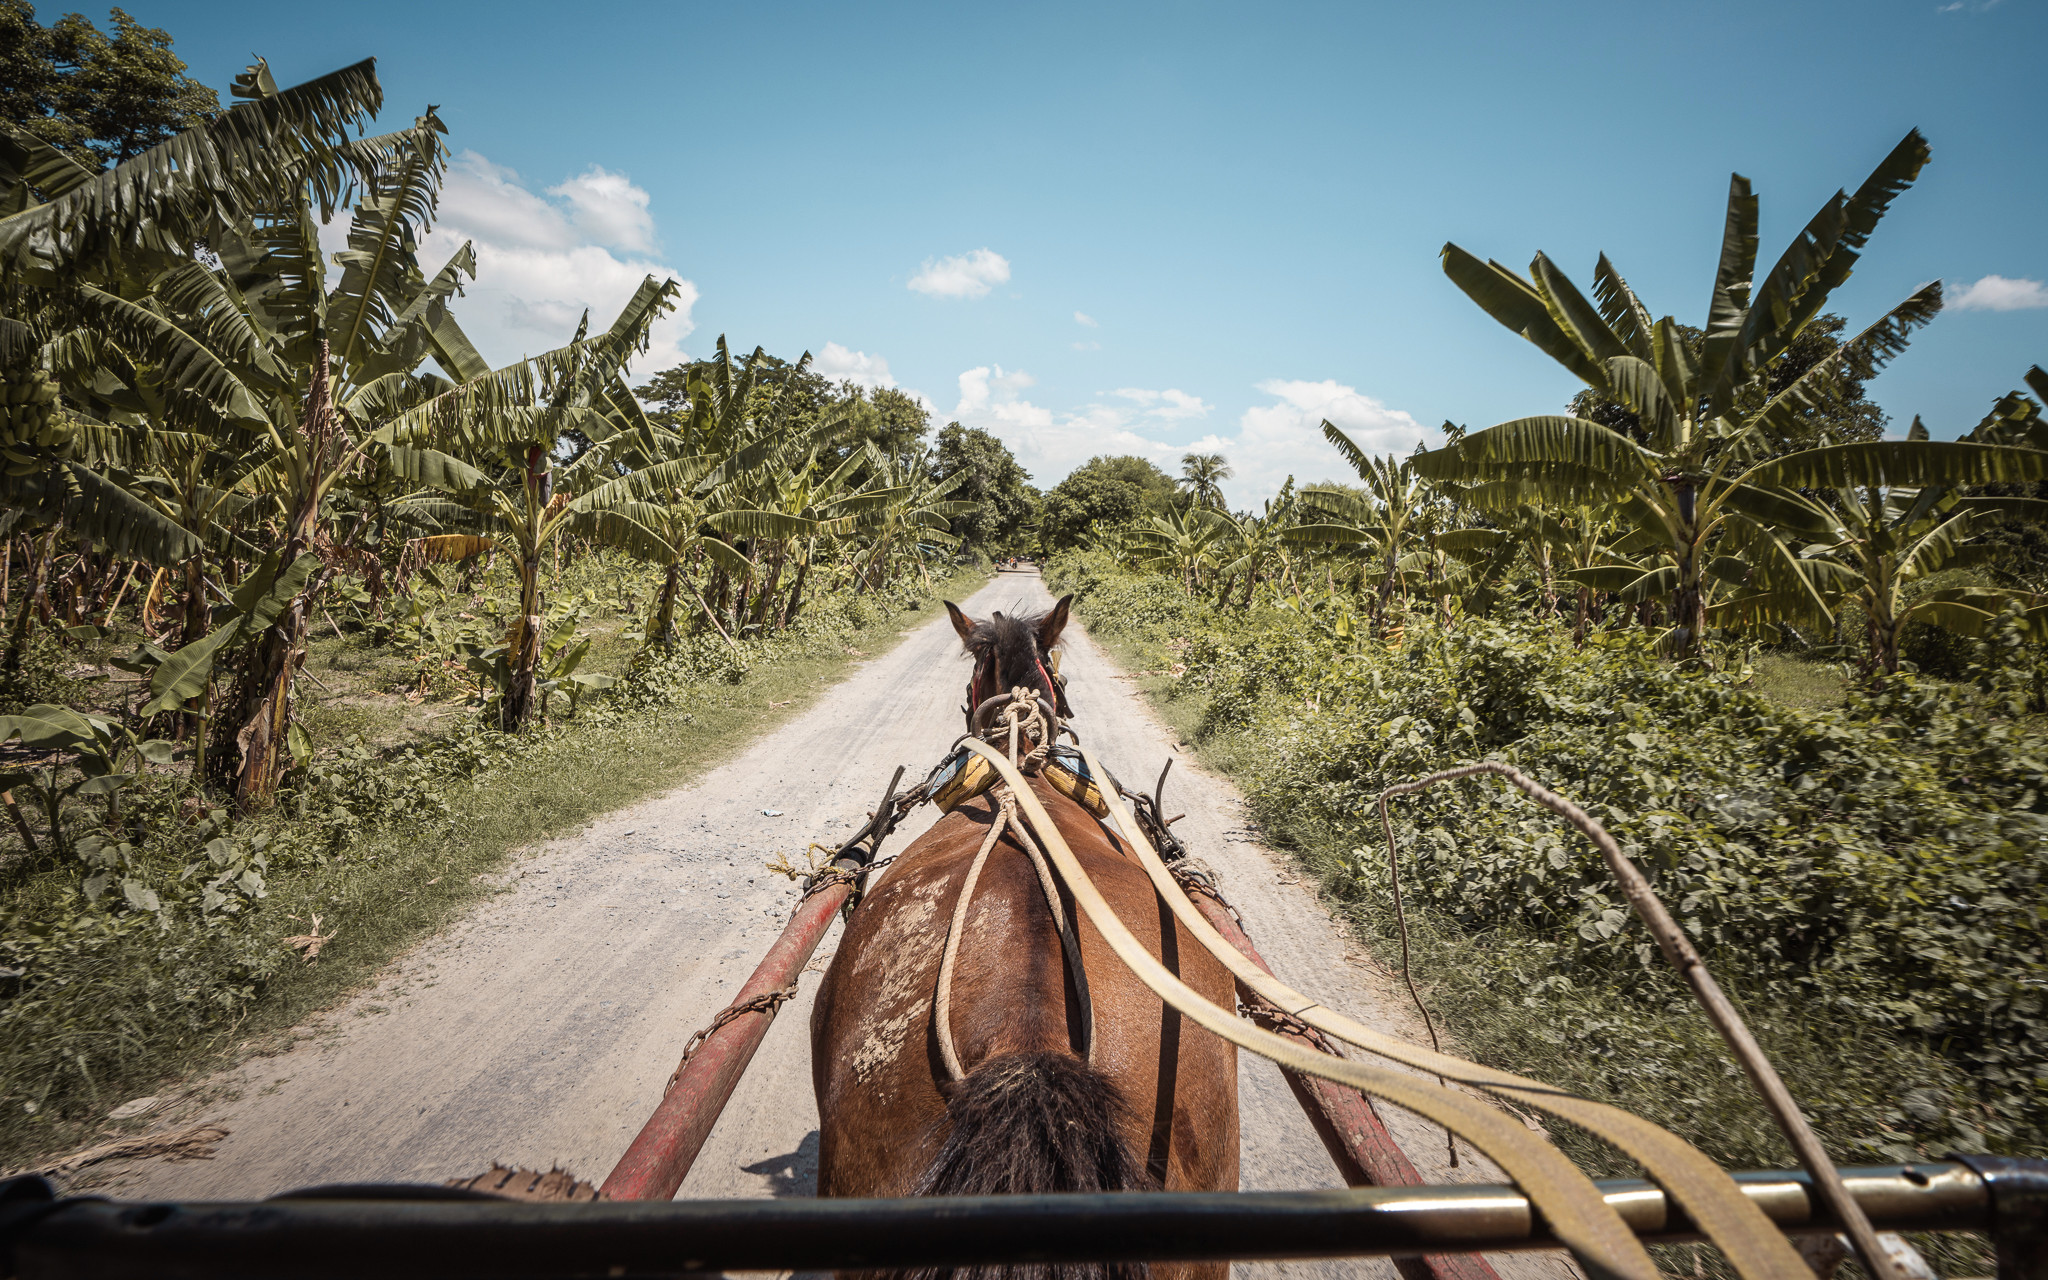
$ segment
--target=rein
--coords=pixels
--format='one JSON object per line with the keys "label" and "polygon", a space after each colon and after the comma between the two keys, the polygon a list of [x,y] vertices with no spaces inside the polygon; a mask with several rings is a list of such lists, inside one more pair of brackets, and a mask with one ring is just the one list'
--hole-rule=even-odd
{"label": "rein", "polygon": [[[1190,989],[1131,934],[1084,869],[1027,780],[1043,770],[1061,725],[1056,711],[1031,689],[1019,687],[973,706],[968,733],[920,786],[871,819],[875,845],[908,809],[929,800],[966,760],[979,756],[1000,779],[989,791],[997,806],[996,819],[968,871],[949,926],[934,1005],[935,1028],[947,1072],[956,1082],[966,1075],[951,1038],[951,983],[967,912],[981,869],[1004,831],[1012,831],[1039,874],[1084,1011],[1090,1060],[1094,1049],[1093,1014],[1074,930],[1060,904],[1059,882],[1123,964],[1168,1006],[1215,1035],[1288,1069],[1378,1097],[1433,1121],[1496,1161],[1595,1280],[1657,1280],[1658,1270],[1635,1233],[1585,1173],[1538,1133],[1463,1090],[1408,1073],[1313,1050],[1251,1023]],[[1694,1225],[1727,1256],[1743,1280],[1811,1280],[1811,1272],[1792,1245],[1721,1167],[1674,1134],[1614,1106],[1561,1092],[1552,1086],[1409,1044],[1337,1013],[1267,974],[1221,936],[1189,899],[1180,877],[1191,877],[1197,891],[1214,893],[1190,868],[1155,795],[1131,797],[1084,747],[1077,752],[1127,846],[1181,926],[1231,973],[1241,989],[1288,1023],[1301,1025],[1444,1081],[1495,1094],[1581,1126],[1634,1158]],[[1175,861],[1162,860],[1155,838]],[[1036,745],[1022,751],[1026,731]],[[983,736],[1005,739],[1001,748]]]}
{"label": "rein", "polygon": [[[1031,861],[1053,919],[1077,997],[1083,1028],[1082,1056],[1093,1065],[1095,1041],[1092,999],[1077,935],[1059,897],[1057,882],[1045,856],[1018,815],[1018,802],[1013,784],[1003,783],[991,789],[997,812],[965,876],[947,930],[936,986],[933,1019],[942,1059],[950,1078],[957,1083],[968,1075],[958,1053],[951,1030],[951,987],[966,919],[984,864],[1006,830],[1012,832]],[[1007,732],[1009,765],[1036,773],[1050,755],[1059,718],[1034,691],[1019,685],[1006,696],[978,702],[971,716],[978,732],[994,712]],[[1021,735],[1029,730],[1034,746],[1020,757]]]}
{"label": "rein", "polygon": [[[1201,996],[1164,967],[1123,924],[1065,841],[1026,778],[1026,759],[971,735],[958,745],[985,760],[1000,775],[998,829],[1013,829],[1028,852],[1042,851],[1071,896],[1123,964],[1167,1005],[1221,1038],[1280,1065],[1385,1099],[1441,1125],[1493,1159],[1519,1185],[1558,1236],[1598,1280],[1655,1280],[1658,1271],[1640,1241],[1585,1173],[1540,1135],[1469,1094],[1413,1075],[1315,1051],[1250,1023]],[[1559,1092],[1551,1086],[1408,1044],[1338,1014],[1260,970],[1209,925],[1153,845],[1152,830],[1171,842],[1155,797],[1138,797],[1144,820],[1134,816],[1113,781],[1103,791],[1111,816],[1161,899],[1200,945],[1224,964],[1241,986],[1286,1018],[1386,1058],[1575,1122],[1632,1155],[1708,1238],[1721,1247],[1744,1280],[1810,1280],[1810,1271],[1787,1240],[1719,1166],[1677,1136],[1618,1108]],[[1004,724],[1013,729],[1037,697],[1019,688],[1005,700]],[[937,1025],[948,1070],[961,1077],[944,1015]],[[1108,782],[1111,776],[1085,747],[1079,753],[1092,777]],[[971,881],[956,910],[947,948],[954,953]],[[942,962],[941,997],[950,1016],[949,967]],[[977,856],[977,865],[996,841],[991,837]]]}

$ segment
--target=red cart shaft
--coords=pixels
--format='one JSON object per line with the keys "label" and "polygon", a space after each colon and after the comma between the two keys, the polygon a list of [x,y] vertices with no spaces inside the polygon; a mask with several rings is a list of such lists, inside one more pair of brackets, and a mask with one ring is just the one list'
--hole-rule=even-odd
{"label": "red cart shaft", "polygon": [[[715,1028],[680,1066],[663,1099],[602,1186],[601,1195],[614,1200],[669,1200],[677,1192],[774,1019],[773,1007],[745,1012]],[[784,930],[733,1002],[736,1006],[784,990],[796,982],[852,886],[835,882],[801,901]]]}

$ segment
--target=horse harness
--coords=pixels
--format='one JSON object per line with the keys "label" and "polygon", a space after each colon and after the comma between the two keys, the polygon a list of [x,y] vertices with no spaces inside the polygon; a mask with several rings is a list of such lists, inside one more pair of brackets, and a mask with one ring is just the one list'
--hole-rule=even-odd
{"label": "horse harness", "polygon": [[[970,711],[970,730],[918,787],[898,797],[899,768],[868,824],[836,850],[831,864],[810,878],[805,896],[828,883],[853,882],[852,909],[884,839],[912,809],[928,801],[948,812],[977,795],[991,794],[998,811],[957,899],[934,1003],[935,1026],[948,1073],[956,1081],[965,1076],[950,1034],[950,977],[975,880],[1003,830],[1011,830],[1033,863],[1058,928],[1088,1027],[1087,1053],[1094,1049],[1092,1014],[1074,932],[1058,895],[1060,883],[1119,960],[1166,1004],[1204,1029],[1283,1068],[1386,1099],[1446,1128],[1494,1159],[1588,1271],[1607,1280],[1657,1280],[1659,1272],[1637,1236],[1584,1173],[1538,1133],[1472,1095],[1490,1093],[1581,1126],[1634,1158],[1705,1237],[1721,1248],[1743,1280],[1811,1280],[1811,1272],[1787,1239],[1719,1166],[1681,1138],[1619,1108],[1413,1044],[1355,1022],[1284,984],[1230,945],[1189,900],[1204,894],[1228,909],[1170,832],[1156,792],[1149,797],[1126,791],[1084,747],[1056,745],[1058,733],[1072,734],[1045,698],[1026,687],[979,701]],[[1251,1023],[1189,988],[1147,951],[1107,903],[1028,783],[1037,775],[1105,823],[1113,821],[1162,901],[1197,942],[1231,972],[1240,989],[1278,1015],[1257,1021],[1302,1026],[1432,1076],[1415,1075],[1317,1050]]]}

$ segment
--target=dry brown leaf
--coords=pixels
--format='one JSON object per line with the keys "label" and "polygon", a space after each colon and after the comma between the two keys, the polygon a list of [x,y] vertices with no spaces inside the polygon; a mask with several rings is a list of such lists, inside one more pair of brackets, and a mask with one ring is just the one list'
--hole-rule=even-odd
{"label": "dry brown leaf", "polygon": [[319,913],[314,913],[311,918],[311,933],[289,937],[282,939],[283,945],[302,952],[303,958],[309,964],[315,961],[324,945],[333,940],[338,933],[338,927],[334,931],[321,936],[321,919]]}

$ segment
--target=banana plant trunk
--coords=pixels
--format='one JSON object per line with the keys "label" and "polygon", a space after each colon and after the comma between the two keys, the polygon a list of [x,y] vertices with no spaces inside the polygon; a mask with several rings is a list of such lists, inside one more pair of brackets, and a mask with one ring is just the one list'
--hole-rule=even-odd
{"label": "banana plant trunk", "polygon": [[1674,551],[1677,579],[1671,599],[1671,653],[1678,659],[1689,660],[1698,656],[1705,636],[1704,592],[1701,581],[1701,556],[1696,517],[1697,492],[1695,484],[1688,478],[1672,477],[1680,525],[1680,536]]}
{"label": "banana plant trunk", "polygon": [[[205,597],[204,556],[200,555],[189,558],[183,566],[185,584],[179,640],[180,647],[194,643],[205,635],[210,616]],[[203,743],[205,726],[199,711],[201,699],[193,699],[188,705],[188,709],[177,716],[177,735],[179,740],[191,739]],[[195,774],[204,777],[204,770],[195,768]]]}
{"label": "banana plant trunk", "polygon": [[671,647],[676,640],[675,611],[676,598],[680,589],[681,561],[672,561],[667,568],[655,618],[649,630],[649,640],[665,647]]}
{"label": "banana plant trunk", "polygon": [[[295,705],[295,677],[305,658],[311,601],[332,573],[323,567],[253,646],[224,724],[236,728],[233,744],[239,756],[231,780],[238,808],[245,812],[259,810],[273,802],[290,760],[289,736]],[[310,546],[310,537],[289,539],[280,563],[290,565]],[[213,758],[224,763],[237,759],[227,751],[218,749]]]}
{"label": "banana plant trunk", "polygon": [[552,495],[547,449],[534,443],[527,450],[525,481],[528,516],[527,536],[522,541],[518,568],[522,601],[507,655],[509,679],[500,710],[500,728],[507,732],[520,732],[532,717],[538,694],[538,672],[543,640],[543,623],[540,581],[541,560],[540,533]]}
{"label": "banana plant trunk", "polygon": [[804,547],[799,557],[797,572],[779,625],[785,628],[797,622],[802,605],[804,590],[815,549],[813,540],[811,544]]}
{"label": "banana plant trunk", "polygon": [[1881,672],[1886,677],[1897,675],[1901,658],[1901,643],[1905,622],[1891,606],[1891,583],[1883,582],[1881,591],[1865,593],[1865,604],[1868,654],[1865,664],[1866,672],[1873,674]]}
{"label": "banana plant trunk", "polygon": [[780,601],[779,582],[785,561],[785,544],[779,539],[772,552],[769,572],[765,583],[760,590],[754,613],[754,620],[764,633],[768,631],[773,609]]}
{"label": "banana plant trunk", "polygon": [[7,672],[18,671],[24,647],[32,630],[36,610],[42,605],[46,591],[47,576],[59,528],[53,524],[44,536],[41,548],[31,559],[29,582],[24,586],[22,605],[11,630],[2,664]]}
{"label": "banana plant trunk", "polygon": [[[296,674],[304,662],[312,605],[335,571],[324,563],[248,650],[225,714],[216,721],[221,738],[208,753],[215,769],[223,771],[241,811],[250,812],[272,804],[290,761],[289,734],[293,718]],[[332,399],[327,350],[323,342],[308,391],[302,430],[305,452],[303,471],[289,516],[286,539],[276,563],[281,573],[313,547],[326,471],[337,461],[333,447],[341,439]]]}

